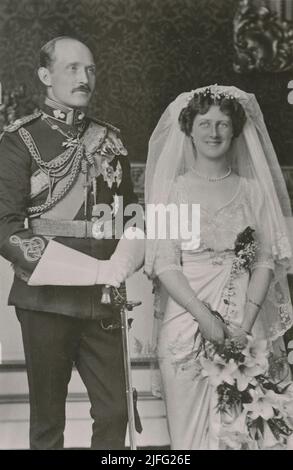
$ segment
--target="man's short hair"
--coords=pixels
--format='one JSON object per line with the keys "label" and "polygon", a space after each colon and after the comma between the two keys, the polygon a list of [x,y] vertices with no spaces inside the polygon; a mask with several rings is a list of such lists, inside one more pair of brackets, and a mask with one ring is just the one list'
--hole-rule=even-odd
{"label": "man's short hair", "polygon": [[52,39],[45,44],[44,44],[40,50],[39,59],[39,67],[44,67],[50,69],[55,59],[54,53],[55,51],[55,44],[61,40],[67,39],[80,42],[83,42],[78,39],[73,37],[67,36],[59,36],[57,37]]}

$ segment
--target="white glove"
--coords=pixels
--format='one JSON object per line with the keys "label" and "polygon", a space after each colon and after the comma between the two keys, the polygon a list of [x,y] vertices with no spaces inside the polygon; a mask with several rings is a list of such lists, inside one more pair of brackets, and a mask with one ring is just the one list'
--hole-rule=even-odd
{"label": "white glove", "polygon": [[74,286],[86,286],[98,284],[107,284],[117,287],[132,274],[142,266],[144,259],[144,232],[136,228],[128,228],[124,233],[117,246],[115,251],[110,260],[99,260],[52,240],[48,244],[40,260],[28,281],[28,285],[35,286],[45,285]]}
{"label": "white glove", "polygon": [[40,260],[28,281],[28,285],[35,286],[48,285],[71,286],[84,286],[95,285],[98,269],[98,260],[92,257],[54,241],[55,240],[50,240]]}
{"label": "white glove", "polygon": [[99,261],[98,272],[96,280],[96,284],[107,284],[115,287],[119,287],[121,283],[129,277],[143,265],[144,259],[145,244],[144,239],[144,232],[138,228],[132,227],[126,229],[121,239],[120,239],[115,251],[109,260],[105,261]]}
{"label": "white glove", "polygon": [[121,283],[127,279],[133,272],[133,262],[128,263],[130,261],[120,259],[119,261],[111,258],[110,260],[98,260],[97,272],[97,276],[94,284],[99,284],[108,285],[116,287],[119,287]]}

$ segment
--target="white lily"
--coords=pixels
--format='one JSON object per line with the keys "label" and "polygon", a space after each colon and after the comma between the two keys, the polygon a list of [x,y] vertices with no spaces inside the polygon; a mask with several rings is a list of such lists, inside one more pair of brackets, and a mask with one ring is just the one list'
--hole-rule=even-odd
{"label": "white lily", "polygon": [[231,385],[234,383],[234,379],[232,376],[233,372],[237,369],[237,365],[234,360],[235,359],[230,359],[228,363],[223,359],[220,356],[216,355],[212,361],[204,357],[200,357],[200,361],[203,368],[202,371],[202,375],[205,377],[209,377],[211,385],[216,387],[222,383],[225,382]]}
{"label": "white lily", "polygon": [[248,337],[248,342],[246,346],[242,351],[242,354],[246,357],[244,362],[247,367],[252,367],[259,366],[262,374],[267,371],[269,366],[268,360],[268,356],[269,352],[267,346],[267,341],[265,340],[256,339],[252,337]]}
{"label": "white lily", "polygon": [[265,420],[271,419],[274,415],[274,411],[270,397],[262,391],[260,387],[258,387],[249,391],[250,394],[253,400],[251,403],[245,404],[243,405],[246,411],[251,413],[250,417],[254,420],[260,416]]}
{"label": "white lily", "polygon": [[224,424],[220,433],[220,438],[224,443],[226,445],[230,448],[236,450],[240,450],[245,445],[249,445],[252,441],[248,431],[246,420],[247,420],[247,410],[244,409],[235,419],[232,423],[228,424]]}
{"label": "white lily", "polygon": [[245,391],[249,384],[255,385],[256,383],[255,379],[254,377],[260,374],[260,370],[258,366],[252,367],[248,367],[244,364],[240,364],[237,368],[233,373],[233,377],[235,378],[237,386],[237,388],[240,392]]}

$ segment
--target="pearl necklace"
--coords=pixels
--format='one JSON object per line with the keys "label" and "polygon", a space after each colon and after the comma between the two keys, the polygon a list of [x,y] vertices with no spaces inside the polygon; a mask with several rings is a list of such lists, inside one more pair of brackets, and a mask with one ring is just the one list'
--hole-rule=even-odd
{"label": "pearl necklace", "polygon": [[221,176],[217,177],[210,177],[206,175],[204,175],[200,173],[194,168],[193,167],[193,171],[197,176],[210,182],[215,182],[220,181],[226,178],[231,174],[233,168],[229,167],[227,173]]}

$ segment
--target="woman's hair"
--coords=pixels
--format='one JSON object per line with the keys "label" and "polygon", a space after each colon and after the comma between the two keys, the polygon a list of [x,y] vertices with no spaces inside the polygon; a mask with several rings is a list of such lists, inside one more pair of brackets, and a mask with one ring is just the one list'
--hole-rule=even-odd
{"label": "woman's hair", "polygon": [[246,120],[245,112],[239,102],[234,98],[218,95],[216,96],[207,90],[203,93],[195,93],[186,107],[181,110],[179,117],[179,122],[181,130],[188,136],[191,134],[194,120],[197,114],[203,114],[207,113],[211,106],[214,105],[219,106],[220,110],[231,118],[234,137],[238,137],[242,130]]}

